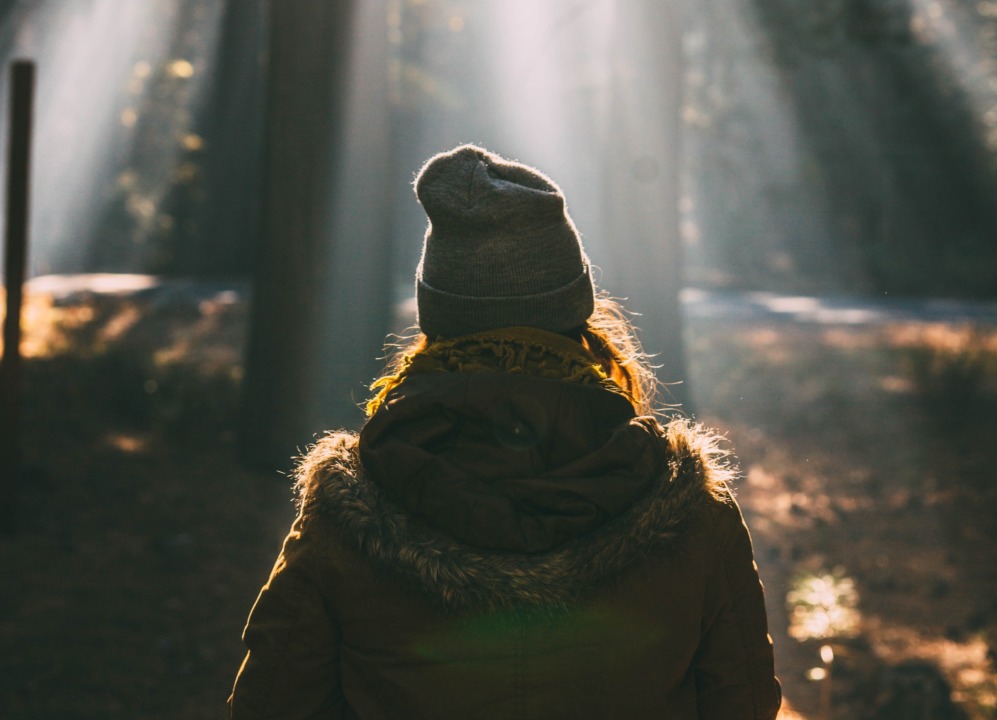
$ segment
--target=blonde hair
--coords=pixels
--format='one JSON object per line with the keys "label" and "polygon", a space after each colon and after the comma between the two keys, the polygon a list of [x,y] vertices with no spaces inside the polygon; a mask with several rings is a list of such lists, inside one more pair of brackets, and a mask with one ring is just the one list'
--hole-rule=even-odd
{"label": "blonde hair", "polygon": [[[617,300],[601,294],[596,296],[594,312],[584,325],[563,334],[583,346],[596,360],[599,367],[630,401],[640,415],[654,414],[657,399],[659,383],[638,338],[627,312]],[[432,343],[422,332],[401,339],[389,346],[388,359],[385,372],[369,386],[373,394],[366,404],[366,413],[369,417],[379,408],[388,393],[401,382],[407,372]]]}
{"label": "blonde hair", "polygon": [[584,326],[568,335],[582,344],[598,361],[609,377],[625,392],[640,415],[654,414],[658,397],[659,383],[648,357],[642,348],[636,329],[628,317],[628,313],[618,301],[605,295],[597,295],[594,311]]}

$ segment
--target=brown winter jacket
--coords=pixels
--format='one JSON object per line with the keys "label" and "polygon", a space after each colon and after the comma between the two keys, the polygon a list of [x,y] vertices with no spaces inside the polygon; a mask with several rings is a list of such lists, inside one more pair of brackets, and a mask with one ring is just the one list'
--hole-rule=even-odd
{"label": "brown winter jacket", "polygon": [[347,433],[328,435],[313,448],[298,469],[301,509],[243,634],[248,650],[229,702],[234,720],[338,718],[700,718],[772,720],[781,704],[762,594],[747,530],[726,484],[731,473],[713,438],[685,421],[662,427],[653,418],[636,417],[627,399],[602,387],[500,373],[439,373],[412,377],[392,392],[358,437]]}

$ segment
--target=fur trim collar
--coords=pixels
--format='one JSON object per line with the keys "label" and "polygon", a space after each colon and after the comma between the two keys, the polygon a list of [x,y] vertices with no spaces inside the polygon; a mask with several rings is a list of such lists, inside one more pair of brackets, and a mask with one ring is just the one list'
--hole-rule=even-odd
{"label": "fur trim collar", "polygon": [[338,541],[369,560],[379,570],[418,589],[438,605],[450,609],[536,607],[559,607],[567,604],[582,591],[617,574],[648,551],[677,543],[687,519],[709,502],[730,500],[728,485],[734,472],[716,436],[686,421],[676,420],[664,427],[654,423],[665,458],[666,472],[636,504],[592,532],[575,538],[546,553],[534,555],[484,551],[464,545],[414,519],[386,497],[365,475],[358,458],[356,435],[336,432],[321,439],[302,459],[295,472],[303,517],[329,530]]}

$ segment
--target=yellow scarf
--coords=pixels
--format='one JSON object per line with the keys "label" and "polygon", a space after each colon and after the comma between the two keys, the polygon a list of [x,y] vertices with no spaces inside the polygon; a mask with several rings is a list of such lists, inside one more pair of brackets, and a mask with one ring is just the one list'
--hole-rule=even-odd
{"label": "yellow scarf", "polygon": [[395,374],[382,376],[370,386],[375,395],[366,405],[366,412],[369,417],[380,407],[388,393],[411,375],[433,372],[507,372],[587,384],[599,384],[614,392],[623,393],[622,389],[608,376],[594,356],[578,343],[565,336],[530,327],[512,327],[481,332],[431,343],[421,351],[405,359],[399,371]]}

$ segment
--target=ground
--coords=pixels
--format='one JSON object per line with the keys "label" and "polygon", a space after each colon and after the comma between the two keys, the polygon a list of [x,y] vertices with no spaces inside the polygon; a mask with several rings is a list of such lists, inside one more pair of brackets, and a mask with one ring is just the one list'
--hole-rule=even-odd
{"label": "ground", "polygon": [[[186,283],[160,285],[143,278],[92,278],[76,285],[35,283],[25,313],[24,470],[19,481],[18,534],[0,541],[0,559],[7,581],[0,584],[0,717],[11,720],[110,718],[219,718],[243,651],[238,634],[294,512],[285,468],[250,469],[237,462],[236,422],[248,309],[241,289]],[[997,460],[997,323],[978,316],[864,318],[833,314],[806,321],[768,314],[689,313],[686,332],[696,418],[722,431],[736,450],[741,469],[738,495],[752,532],[790,718],[997,718],[994,645],[997,640],[997,486],[992,468]]]}

